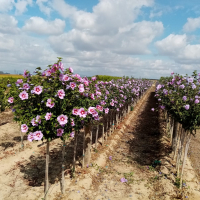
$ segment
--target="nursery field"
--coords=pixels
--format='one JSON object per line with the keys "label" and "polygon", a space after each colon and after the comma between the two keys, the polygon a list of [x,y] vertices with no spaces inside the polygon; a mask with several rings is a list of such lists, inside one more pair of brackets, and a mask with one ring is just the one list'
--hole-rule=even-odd
{"label": "nursery field", "polygon": [[[151,108],[156,108],[157,99],[154,97],[155,93],[155,85],[153,85],[139,101],[134,108],[116,128],[115,130],[102,145],[102,138],[98,137],[98,145],[95,149],[95,142],[93,139],[92,148],[91,164],[83,168],[81,166],[82,141],[83,130],[81,130],[77,138],[78,142],[76,158],[76,168],[73,178],[71,169],[74,152],[74,138],[71,138],[66,141],[66,150],[65,159],[66,163],[65,174],[65,194],[61,194],[60,189],[62,154],[62,141],[58,139],[53,140],[50,144],[49,179],[50,184],[49,195],[49,200],[83,200],[88,199],[92,200],[105,199],[115,200],[119,199],[124,200],[160,200],[181,199],[200,200],[200,178],[199,173],[200,159],[199,155],[200,131],[198,130],[195,138],[192,136],[189,152],[189,158],[186,163],[184,176],[183,178],[185,185],[181,191],[178,187],[178,181],[176,178],[176,172],[175,163],[172,158],[170,144],[170,138],[166,133],[166,123],[162,111],[152,113]],[[29,142],[24,135],[24,150],[21,149],[21,144],[20,129],[19,125],[12,121],[13,115],[11,111],[0,113],[0,196],[2,200],[41,200],[44,196],[45,159],[46,155],[45,145],[40,141]],[[161,161],[161,165],[154,167],[152,164],[156,161]]]}
{"label": "nursery field", "polygon": [[8,78],[12,77],[13,78],[23,78],[23,76],[22,75],[12,74],[0,74],[0,78]]}

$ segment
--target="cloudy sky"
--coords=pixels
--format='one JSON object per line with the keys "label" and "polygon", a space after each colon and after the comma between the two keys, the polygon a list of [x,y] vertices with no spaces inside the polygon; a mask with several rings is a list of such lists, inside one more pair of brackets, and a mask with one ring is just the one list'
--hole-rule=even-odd
{"label": "cloudy sky", "polygon": [[200,71],[200,7],[199,0],[90,0],[0,0],[0,71],[11,73],[21,73],[26,69],[33,72],[35,68],[39,66],[43,69],[57,61],[57,57],[63,57],[63,62],[65,67],[72,67],[75,73],[88,76],[99,74],[106,75],[121,76],[126,75],[135,77],[158,78],[161,76],[168,76],[173,71],[180,74],[191,74],[195,70]]}

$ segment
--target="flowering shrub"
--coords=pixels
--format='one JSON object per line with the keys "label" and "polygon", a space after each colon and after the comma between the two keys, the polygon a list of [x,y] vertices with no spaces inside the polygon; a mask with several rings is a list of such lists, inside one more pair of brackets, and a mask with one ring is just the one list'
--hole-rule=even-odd
{"label": "flowering shrub", "polygon": [[42,72],[40,66],[35,70],[36,75],[31,75],[28,71],[24,70],[24,80],[18,79],[15,84],[14,89],[10,91],[8,101],[15,112],[14,113],[14,119],[22,124],[21,127],[22,132],[28,134],[29,141],[46,139],[49,141],[55,138],[59,137],[63,139],[70,136],[74,136],[74,131],[78,130],[83,126],[95,120],[99,120],[100,117],[108,113],[111,108],[117,110],[128,102],[133,101],[135,97],[139,96],[142,93],[151,85],[151,82],[146,80],[123,79],[115,81],[113,80],[108,82],[98,81],[92,76],[91,81],[87,78],[82,78],[77,74],[73,74],[73,69],[71,68],[65,70],[60,57],[57,63],[48,66],[48,68]]}
{"label": "flowering shrub", "polygon": [[172,74],[171,75],[170,77],[162,78],[160,79],[159,83],[156,88],[156,98],[160,99],[159,104],[159,105],[162,109],[166,109],[178,122],[182,124],[184,129],[187,130],[195,130],[200,124],[200,105],[199,101],[200,97],[200,72],[197,76],[197,72],[195,71],[192,76],[192,77],[176,75]]}

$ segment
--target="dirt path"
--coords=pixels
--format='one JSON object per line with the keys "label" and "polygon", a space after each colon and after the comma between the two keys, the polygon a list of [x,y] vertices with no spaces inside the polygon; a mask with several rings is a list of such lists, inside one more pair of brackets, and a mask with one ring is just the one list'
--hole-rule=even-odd
{"label": "dirt path", "polygon": [[[105,199],[115,200],[119,199],[124,200],[129,199],[136,200],[161,199],[165,200],[172,199],[183,199],[200,200],[200,195],[198,182],[195,178],[195,174],[188,159],[186,167],[187,168],[185,177],[187,188],[186,186],[181,194],[175,185],[176,181],[175,176],[176,171],[170,156],[169,139],[164,135],[165,131],[165,125],[163,121],[161,113],[152,112],[151,108],[156,106],[156,101],[154,97],[154,92],[155,88],[151,88],[135,107],[133,112],[130,113],[125,120],[114,133],[108,139],[104,146],[99,145],[97,151],[93,151],[91,165],[83,169],[77,164],[75,178],[70,178],[70,169],[73,153],[73,141],[69,141],[67,145],[66,159],[68,164],[66,170],[65,176],[66,184],[65,188],[66,193],[63,197],[60,193],[61,163],[61,141],[57,139],[52,142],[50,148],[50,173],[49,171],[50,181],[49,200],[59,199],[80,200],[88,199],[92,200]],[[38,143],[31,143],[25,140],[25,151],[20,151],[19,128],[16,123],[6,123],[0,127],[0,136],[1,140],[0,153],[0,199],[5,200],[41,200],[43,196],[44,185],[45,150],[45,146],[38,147]],[[150,165],[156,160],[161,161],[161,165],[157,165],[155,168]],[[125,178],[127,182],[120,182],[121,178]]]}

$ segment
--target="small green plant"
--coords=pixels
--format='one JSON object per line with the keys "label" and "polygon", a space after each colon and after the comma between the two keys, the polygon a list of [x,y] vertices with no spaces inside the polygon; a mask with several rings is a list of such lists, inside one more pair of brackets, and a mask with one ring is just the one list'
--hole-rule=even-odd
{"label": "small green plant", "polygon": [[152,166],[149,166],[149,170],[154,172],[155,170],[156,169]]}
{"label": "small green plant", "polygon": [[175,182],[174,185],[178,188],[180,188],[180,178],[177,177]]}

